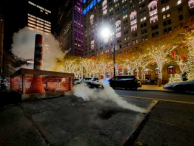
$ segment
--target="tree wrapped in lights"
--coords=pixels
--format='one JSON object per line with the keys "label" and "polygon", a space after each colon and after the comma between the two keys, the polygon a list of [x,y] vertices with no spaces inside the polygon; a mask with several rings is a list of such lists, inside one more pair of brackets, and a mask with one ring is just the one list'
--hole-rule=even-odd
{"label": "tree wrapped in lights", "polygon": [[145,79],[145,70],[147,66],[151,63],[151,59],[150,61],[147,55],[147,54],[144,54],[140,56],[139,63],[140,68],[141,72],[141,79],[144,83]]}
{"label": "tree wrapped in lights", "polygon": [[137,67],[137,63],[136,61],[138,57],[137,55],[135,58],[134,54],[135,55],[133,50],[132,50],[126,54],[122,54],[117,57],[117,62],[121,65],[122,65],[123,70],[125,69],[130,72],[131,75],[134,75],[134,71]]}
{"label": "tree wrapped in lights", "polygon": [[112,60],[109,60],[111,59],[107,57],[106,54],[104,54],[102,55],[97,57],[95,61],[96,61],[96,64],[98,68],[99,71],[100,69],[100,74],[103,75],[104,79],[106,77],[106,73],[109,72],[111,72],[113,69],[113,64]]}
{"label": "tree wrapped in lights", "polygon": [[181,75],[179,74],[170,74],[169,81],[168,83],[179,82],[183,81],[181,79]]}
{"label": "tree wrapped in lights", "polygon": [[166,57],[176,48],[176,46],[172,46],[166,39],[161,40],[163,41],[158,41],[151,44],[147,46],[147,50],[150,52],[148,53],[151,58],[153,58],[158,67],[159,71],[158,76],[159,82],[159,86],[161,85],[162,79],[162,72],[163,66],[170,60]]}
{"label": "tree wrapped in lights", "polygon": [[188,29],[182,29],[177,32],[180,35],[177,35],[179,39],[177,42],[181,43],[182,51],[184,50],[184,53],[186,50],[187,58],[183,57],[183,55],[186,56],[186,55],[181,53],[182,56],[179,56],[175,62],[179,65],[181,72],[182,73],[187,72],[188,76],[188,78],[193,78],[194,76],[194,30]]}
{"label": "tree wrapped in lights", "polygon": [[188,56],[186,69],[185,69],[188,75],[188,79],[193,79],[194,77],[194,56],[193,56],[189,54]]}

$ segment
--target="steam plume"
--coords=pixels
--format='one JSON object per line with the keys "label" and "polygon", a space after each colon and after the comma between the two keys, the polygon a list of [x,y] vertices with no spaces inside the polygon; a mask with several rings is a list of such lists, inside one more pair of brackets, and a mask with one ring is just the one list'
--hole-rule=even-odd
{"label": "steam plume", "polygon": [[117,94],[116,93],[109,85],[106,81],[102,80],[99,81],[103,84],[104,88],[104,90],[100,91],[97,92],[95,89],[90,89],[85,83],[79,84],[75,86],[74,87],[74,94],[75,96],[83,98],[85,101],[89,101],[95,99],[97,99],[110,100],[114,102],[119,106],[125,109],[131,110],[143,113],[144,112],[146,112],[146,110],[142,108],[138,107],[135,105],[131,104],[124,100]]}
{"label": "steam plume", "polygon": [[[15,33],[14,34],[13,36],[12,53],[16,56],[22,60],[33,60],[34,58],[35,40],[35,35],[37,34],[41,34],[43,37],[43,50],[44,48],[43,55],[43,69],[46,70],[53,70],[53,69],[56,64],[56,58],[61,58],[65,56],[65,53],[62,52],[59,46],[59,44],[52,34],[47,34],[40,32],[37,30],[32,30],[26,27],[26,28],[21,29],[19,32]],[[33,68],[33,65],[23,66],[25,68]]]}

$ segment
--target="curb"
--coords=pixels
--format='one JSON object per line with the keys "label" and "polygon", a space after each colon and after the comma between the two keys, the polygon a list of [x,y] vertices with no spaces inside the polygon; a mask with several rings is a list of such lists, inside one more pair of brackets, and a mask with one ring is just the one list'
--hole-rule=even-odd
{"label": "curb", "polygon": [[139,135],[144,126],[149,118],[150,112],[151,112],[153,108],[158,102],[157,100],[154,100],[152,104],[149,106],[147,110],[149,110],[148,114],[147,112],[144,119],[138,124],[137,128],[135,128],[135,129],[132,133],[132,134],[129,138],[124,144],[123,146],[133,146],[135,143],[135,141]]}
{"label": "curb", "polygon": [[167,92],[171,92],[168,90],[160,90],[148,89],[137,89],[137,91],[154,91]]}

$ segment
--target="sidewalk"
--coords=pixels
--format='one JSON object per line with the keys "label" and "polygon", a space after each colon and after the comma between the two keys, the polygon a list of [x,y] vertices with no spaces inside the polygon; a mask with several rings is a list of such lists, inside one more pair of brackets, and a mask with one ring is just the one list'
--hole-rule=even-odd
{"label": "sidewalk", "polygon": [[86,102],[79,98],[72,96],[65,96],[67,97],[60,96],[62,97],[55,98],[36,100],[28,102],[23,102],[18,105],[7,106],[0,108],[0,145],[3,146],[47,146],[45,145],[58,146],[64,145],[71,146],[76,146],[80,145],[85,146],[109,146],[113,145],[118,146],[124,144],[138,128],[140,124],[145,118],[149,112],[156,103],[150,100],[139,99],[131,98],[126,98],[126,101],[133,105],[146,109],[148,113],[141,113],[130,110],[127,110],[117,106],[118,105],[110,101],[102,102],[98,102],[94,101]]}
{"label": "sidewalk", "polygon": [[159,91],[167,91],[163,89],[164,85],[159,86],[157,85],[142,85],[142,87],[139,87],[138,90],[145,90],[156,91],[154,90]]}

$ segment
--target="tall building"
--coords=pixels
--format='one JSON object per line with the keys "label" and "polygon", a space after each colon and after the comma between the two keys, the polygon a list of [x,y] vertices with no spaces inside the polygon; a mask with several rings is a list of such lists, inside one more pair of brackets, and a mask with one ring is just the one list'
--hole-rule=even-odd
{"label": "tall building", "polygon": [[[12,54],[11,53],[11,46],[13,42],[12,38],[14,33],[18,32],[21,29],[25,27],[29,27],[31,29],[36,29],[46,33],[50,33],[51,31],[51,18],[50,1],[48,0],[16,0],[10,1],[2,0],[1,3],[2,7],[1,11],[4,17],[4,33],[3,48],[4,48],[3,59],[2,76],[5,78],[9,78],[9,77],[15,70],[19,65],[19,60]],[[0,50],[2,45],[1,41],[1,37],[2,35],[0,34]],[[0,33],[3,32],[3,31],[1,31],[2,27],[0,27]]]}
{"label": "tall building", "polygon": [[[83,0],[84,6],[83,12],[84,18],[84,56],[89,56],[87,57],[95,56],[106,53],[111,53],[114,45],[118,46],[117,47],[117,54],[122,53],[122,51],[126,51],[134,46],[136,46],[140,43],[144,41],[149,40],[155,37],[162,36],[169,33],[178,28],[190,24],[194,23],[194,0]],[[101,36],[100,32],[104,27],[108,27],[111,29],[112,33],[110,37],[105,39]]]}
{"label": "tall building", "polygon": [[3,1],[2,11],[4,16],[5,21],[4,25],[5,29],[4,42],[4,46],[5,50],[10,50],[11,48],[13,34],[21,29],[25,27],[28,27],[32,29],[37,29],[46,33],[50,33],[51,31],[51,18],[50,1],[48,0],[19,0],[15,1],[11,1],[11,3],[10,5],[10,1]]}
{"label": "tall building", "polygon": [[1,6],[0,8],[0,77],[2,77],[3,69],[3,45],[4,31],[4,19],[2,14],[1,13]]}
{"label": "tall building", "polygon": [[49,7],[49,1],[31,0],[33,1],[28,1],[27,18],[27,25],[25,25],[32,29],[37,29],[46,33],[51,33],[51,11]]}
{"label": "tall building", "polygon": [[58,12],[57,15],[56,32],[57,37],[59,41],[62,51],[69,51],[70,54],[77,56],[83,56],[83,32],[83,17],[82,13],[83,9],[83,5],[82,0],[61,0],[60,3],[60,7]]}

